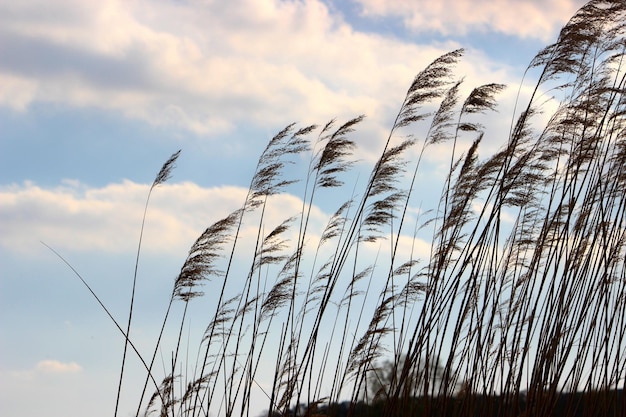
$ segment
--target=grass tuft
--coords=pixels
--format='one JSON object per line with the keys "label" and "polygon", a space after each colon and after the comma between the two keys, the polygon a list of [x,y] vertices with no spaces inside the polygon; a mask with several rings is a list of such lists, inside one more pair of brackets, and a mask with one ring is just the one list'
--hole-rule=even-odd
{"label": "grass tuft", "polygon": [[[435,60],[413,79],[367,181],[346,188],[346,174],[361,167],[353,158],[361,115],[339,125],[334,119],[321,127],[289,125],[272,138],[261,155],[242,207],[207,228],[193,244],[174,284],[159,338],[148,362],[132,346],[131,323],[135,283],[126,331],[116,324],[126,340],[119,383],[121,391],[127,344],[141,357],[147,372],[145,390],[151,380],[156,390],[147,402],[140,397],[136,415],[186,416],[260,415],[251,398],[264,397],[268,416],[359,415],[497,416],[610,415],[626,409],[623,391],[626,374],[626,71],[624,67],[626,2],[593,0],[577,12],[562,30],[556,42],[539,52],[527,69],[539,71],[529,102],[516,104],[519,111],[502,148],[491,155],[481,156],[483,140],[491,134],[479,120],[495,111],[503,84],[491,83],[476,87],[464,99],[461,95],[463,80],[454,80],[454,69],[464,50],[452,51]],[[449,163],[437,202],[420,202],[423,164],[431,146],[449,144]],[[189,305],[201,301],[209,285],[211,311],[201,318],[208,322],[197,346],[188,346],[182,337]],[[266,217],[278,193],[301,193],[302,207],[276,226]],[[179,336],[159,383],[153,366],[165,331],[173,327]],[[318,231],[310,212],[321,200],[330,205],[332,188],[345,196]],[[150,190],[169,179],[180,150],[163,165]],[[309,160],[304,178],[285,177],[289,163]],[[172,303],[184,303],[184,312],[178,324],[168,322]],[[429,242],[429,251],[417,250],[418,242]]]}

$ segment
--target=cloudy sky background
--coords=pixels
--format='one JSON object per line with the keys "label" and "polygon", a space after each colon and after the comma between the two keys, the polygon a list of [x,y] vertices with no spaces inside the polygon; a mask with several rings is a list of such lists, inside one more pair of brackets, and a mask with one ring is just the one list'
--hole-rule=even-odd
{"label": "cloudy sky background", "polygon": [[[139,345],[150,347],[173,281],[194,238],[209,224],[241,206],[258,157],[270,137],[289,123],[322,124],[335,117],[341,122],[363,113],[368,116],[354,135],[360,145],[356,155],[366,164],[376,159],[413,75],[441,54],[463,46],[467,50],[455,73],[464,78],[468,88],[490,82],[509,84],[493,122],[494,131],[504,134],[484,138],[486,148],[499,146],[513,117],[513,105],[526,65],[538,50],[555,39],[561,26],[585,2],[578,0],[386,0],[320,1],[237,0],[228,2],[205,0],[104,0],[96,2],[80,0],[0,0],[0,416],[112,416],[123,339],[72,273],[40,241],[55,247],[81,272],[116,315],[123,317],[127,306],[143,206],[150,183],[163,162],[176,150],[183,149],[172,180],[155,191],[149,212],[140,269],[136,339]],[[277,203],[281,210],[301,204],[298,197],[286,195]],[[123,399],[122,416],[133,414],[133,397]],[[314,210],[314,222],[324,222],[325,206]],[[428,156],[436,168],[438,154]],[[130,379],[140,373],[130,366]],[[282,212],[268,214],[282,221]]]}

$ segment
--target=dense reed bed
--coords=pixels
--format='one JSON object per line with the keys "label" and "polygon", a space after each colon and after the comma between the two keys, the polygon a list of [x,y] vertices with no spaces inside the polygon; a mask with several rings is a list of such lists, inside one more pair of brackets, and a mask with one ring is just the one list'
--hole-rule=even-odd
{"label": "dense reed bed", "polygon": [[[462,97],[465,85],[455,77],[454,67],[464,51],[452,51],[435,60],[414,78],[368,179],[355,182],[350,175],[361,116],[345,122],[332,121],[322,126],[288,126],[271,139],[261,156],[242,207],[206,228],[193,244],[173,288],[163,327],[179,334],[176,346],[162,346],[160,335],[152,352],[140,352],[148,377],[136,415],[187,416],[255,416],[264,412],[250,398],[261,398],[269,415],[341,414],[368,415],[549,416],[558,409],[567,415],[604,415],[626,409],[621,393],[626,375],[626,145],[625,44],[626,4],[622,1],[591,1],[566,24],[557,41],[540,52],[528,67],[528,78],[536,77],[529,102],[518,102],[508,138],[502,138],[504,146],[492,155],[481,156],[481,141],[487,134],[479,119],[512,116],[493,113],[502,84],[481,85]],[[449,150],[449,163],[438,201],[424,202],[418,192],[425,155],[444,146]],[[276,225],[268,223],[266,214],[282,192],[298,196],[303,206]],[[186,334],[186,323],[195,303],[202,305],[203,333],[195,338]],[[312,209],[339,201],[324,226],[312,221]],[[164,165],[152,188],[167,180],[176,161],[177,153]],[[417,255],[417,238],[430,242],[430,253]],[[294,161],[308,166],[302,177],[292,177]],[[184,314],[174,321],[169,317],[172,305],[182,305]],[[131,313],[124,333],[132,350]],[[167,366],[155,365],[162,352],[168,352]],[[203,291],[211,290],[211,302],[202,304]],[[587,393],[586,399],[568,393]]]}

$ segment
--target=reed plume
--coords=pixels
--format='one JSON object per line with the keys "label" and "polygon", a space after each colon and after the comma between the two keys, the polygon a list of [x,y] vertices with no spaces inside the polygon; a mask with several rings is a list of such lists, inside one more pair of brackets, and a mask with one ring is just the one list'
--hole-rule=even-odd
{"label": "reed plume", "polygon": [[[158,413],[164,416],[260,415],[250,399],[258,392],[266,401],[267,415],[371,415],[488,416],[611,415],[625,409],[623,389],[626,376],[626,105],[625,36],[626,2],[614,0],[592,0],[572,17],[553,44],[541,50],[528,66],[525,79],[537,74],[528,103],[517,102],[509,131],[500,138],[502,147],[490,155],[483,155],[483,142],[494,135],[480,119],[493,116],[503,84],[489,83],[474,88],[463,98],[466,80],[454,78],[454,68],[464,52],[460,49],[437,58],[413,79],[364,184],[345,184],[351,170],[364,168],[353,158],[361,115],[341,124],[332,119],[321,127],[288,125],[271,139],[260,157],[242,207],[207,228],[192,245],[174,285],[161,332],[147,369],[148,379],[155,380],[153,367],[172,303],[184,303],[184,311],[163,381],[145,407],[145,414]],[[181,337],[188,305],[201,302],[209,285],[213,296],[193,365],[178,354],[189,350]],[[421,202],[421,176],[431,148],[450,149],[439,199]],[[300,193],[301,210],[284,214],[284,222],[271,224],[267,214],[279,193]],[[333,190],[339,190],[342,198],[319,230],[315,230],[311,212],[320,200],[329,206]],[[178,152],[163,165],[150,190],[169,179]],[[285,176],[295,160],[309,162],[302,178]],[[416,253],[417,241],[428,241],[429,251]],[[126,335],[130,338],[131,310]]]}

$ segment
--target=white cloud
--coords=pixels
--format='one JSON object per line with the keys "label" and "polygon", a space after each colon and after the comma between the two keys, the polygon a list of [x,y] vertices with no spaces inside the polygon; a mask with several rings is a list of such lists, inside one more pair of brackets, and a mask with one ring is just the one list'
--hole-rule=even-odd
{"label": "white cloud", "polygon": [[[126,181],[119,184],[111,184],[102,188],[90,189],[74,183],[48,189],[29,183],[19,186],[6,187],[0,191],[3,218],[10,220],[3,223],[0,245],[10,250],[29,251],[41,240],[55,247],[79,250],[96,250],[124,252],[136,247],[144,204],[148,189],[147,185]],[[244,190],[226,187],[204,190],[192,183],[160,186],[154,194],[154,201],[148,212],[148,230],[154,230],[166,237],[147,243],[147,249],[161,251],[174,247],[183,248],[191,243],[204,225],[199,224],[207,221],[206,215],[226,215],[228,210],[236,208],[243,200]],[[189,203],[183,210],[180,205]],[[158,203],[165,200],[165,206]]]}
{"label": "white cloud", "polygon": [[18,381],[34,381],[45,375],[77,374],[83,372],[83,367],[75,362],[65,362],[53,359],[44,359],[46,360],[41,360],[31,367],[24,369],[0,370],[0,375],[7,378]]}
{"label": "white cloud", "polygon": [[[0,188],[0,215],[3,219],[0,229],[0,246],[7,250],[24,254],[31,252],[39,246],[39,241],[43,241],[56,249],[83,251],[133,252],[136,248],[148,186],[127,181],[98,188],[88,188],[75,181],[68,181],[64,185],[52,188],[43,188],[29,182]],[[164,184],[154,190],[148,211],[142,249],[154,253],[184,254],[195,240],[206,227],[243,205],[247,189],[229,186],[205,188],[189,182],[174,184]],[[265,214],[266,232],[302,209],[302,199],[286,194],[272,197]],[[326,216],[315,206],[312,211],[312,222],[317,225],[322,223]],[[247,233],[254,237],[256,228],[251,226]]]}
{"label": "white cloud", "polygon": [[[64,185],[52,188],[43,188],[31,183],[0,188],[0,215],[4,220],[0,226],[0,247],[21,257],[36,253],[41,241],[62,252],[135,253],[148,186],[127,181],[98,188],[88,188],[76,181],[67,181]],[[180,257],[187,253],[191,245],[204,229],[241,206],[248,190],[238,187],[218,187],[204,188],[190,182],[162,184],[154,190],[148,212],[142,247],[144,254]],[[264,213],[263,235],[267,235],[272,229],[288,218],[300,214],[303,200],[290,194],[271,196]],[[240,235],[236,258],[245,263],[253,252],[258,230],[258,212],[246,214]],[[306,252],[307,262],[312,260],[322,232],[331,216],[314,205],[311,211],[307,229]],[[411,257],[427,260],[431,245],[422,239],[402,235],[398,258],[403,262]],[[382,249],[381,258],[390,247],[388,240],[364,246],[364,258],[371,259]],[[287,253],[295,248],[299,224],[297,219],[285,236],[288,240]],[[332,243],[323,247],[322,252],[329,256],[334,248]],[[40,369],[53,369],[53,363],[41,363]],[[413,224],[414,218],[409,213],[406,224]],[[333,204],[325,199],[324,204]]]}
{"label": "white cloud", "polygon": [[0,73],[0,85],[5,86],[0,91],[0,104],[4,104],[13,109],[19,111],[24,111],[33,100],[36,94],[37,87],[37,83],[30,79],[21,76],[17,76],[9,74],[4,74]]}
{"label": "white cloud", "polygon": [[[7,416],[33,416],[44,415],[52,417],[112,415],[113,407],[109,399],[116,395],[109,375],[95,374],[91,371],[87,371],[75,362],[65,362],[50,359],[41,361],[28,369],[16,370],[0,369],[0,413]],[[133,405],[123,400],[122,406],[129,411]]]}
{"label": "white cloud", "polygon": [[36,364],[35,369],[38,372],[57,374],[61,374],[76,373],[82,371],[82,367],[74,362],[65,363],[57,360],[42,360]]}
{"label": "white cloud", "polygon": [[[0,95],[0,104],[24,111],[33,102],[49,102],[108,109],[157,125],[173,126],[208,135],[216,135],[243,123],[273,128],[295,120],[304,123],[323,123],[334,116],[343,119],[364,113],[372,120],[371,137],[383,136],[413,76],[436,57],[459,46],[452,43],[429,45],[410,44],[397,39],[356,31],[319,1],[241,0],[237,3],[207,2],[131,1],[109,0],[87,3],[75,0],[58,0],[53,5],[42,0],[19,1],[0,4],[0,24],[4,45],[0,53],[0,78],[9,84]],[[482,69],[485,76],[507,74],[483,57]],[[508,82],[500,78],[488,81]]]}
{"label": "white cloud", "polygon": [[406,27],[415,32],[433,31],[446,35],[467,33],[473,31],[485,32],[492,31],[523,38],[532,38],[547,42],[552,41],[560,28],[574,12],[585,4],[586,0],[554,0],[550,1],[534,0],[447,0],[438,1],[385,0],[354,0],[361,5],[363,15],[368,17],[383,16],[394,16],[402,19]]}

